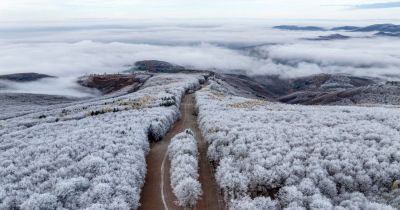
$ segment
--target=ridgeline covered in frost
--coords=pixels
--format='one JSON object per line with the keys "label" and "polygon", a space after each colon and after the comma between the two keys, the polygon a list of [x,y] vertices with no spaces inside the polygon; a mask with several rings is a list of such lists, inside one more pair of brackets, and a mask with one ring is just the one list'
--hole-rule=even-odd
{"label": "ridgeline covered in frost", "polygon": [[177,197],[179,205],[188,209],[189,209],[195,205],[202,194],[201,185],[198,180],[199,175],[198,170],[198,153],[197,142],[192,131],[189,129],[177,135],[172,139],[170,144],[168,148],[169,158],[171,162],[170,174],[171,182],[171,186],[176,197]]}
{"label": "ridgeline covered in frost", "polygon": [[146,166],[145,157],[149,149],[148,137],[154,140],[160,139],[179,116],[179,106],[181,98],[187,90],[198,88],[202,76],[192,74],[159,74],[149,79],[139,91],[113,97],[77,102],[71,105],[14,117],[0,121],[0,209],[138,209],[140,193],[146,173]]}
{"label": "ridgeline covered in frost", "polygon": [[400,208],[400,191],[397,184],[400,177],[400,111],[396,108],[326,106],[303,106],[279,104],[233,96],[231,87],[226,87],[222,81],[211,80],[211,85],[195,93],[199,115],[200,128],[209,146],[208,157],[216,167],[216,179],[230,208],[235,210],[254,209],[289,209],[338,210],[347,209],[392,210]]}

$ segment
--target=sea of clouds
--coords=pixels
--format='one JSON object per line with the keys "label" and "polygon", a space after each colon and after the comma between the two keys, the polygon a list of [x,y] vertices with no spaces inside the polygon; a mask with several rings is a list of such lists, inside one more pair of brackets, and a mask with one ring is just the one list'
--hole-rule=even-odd
{"label": "sea of clouds", "polygon": [[[249,75],[266,74],[278,74],[284,77],[292,77],[303,76],[320,73],[345,73],[360,76],[371,76],[395,79],[400,76],[400,38],[371,38],[374,33],[363,33],[341,32],[341,34],[356,37],[348,40],[324,41],[310,41],[303,38],[310,38],[337,33],[332,31],[316,32],[274,30],[271,23],[266,24],[258,23],[231,23],[217,24],[209,23],[177,24],[169,23],[103,24],[97,23],[63,24],[59,25],[53,24],[22,26],[7,25],[0,28],[0,74],[31,72],[43,73],[59,77],[58,80],[66,78],[63,82],[53,82],[50,86],[56,87],[52,91],[38,90],[34,88],[23,88],[14,86],[14,91],[29,92],[50,94],[54,93],[76,96],[82,96],[81,92],[75,86],[75,79],[82,75],[94,73],[106,73],[120,72],[126,70],[137,61],[150,59],[161,60],[197,69],[207,69],[222,72],[230,72],[234,70],[245,70]],[[45,84],[49,85],[48,81],[38,81],[38,85]]]}

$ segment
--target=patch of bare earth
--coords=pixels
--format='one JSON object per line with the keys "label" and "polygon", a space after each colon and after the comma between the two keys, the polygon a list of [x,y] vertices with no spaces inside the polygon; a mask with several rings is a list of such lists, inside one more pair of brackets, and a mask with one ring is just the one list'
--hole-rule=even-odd
{"label": "patch of bare earth", "polygon": [[149,75],[145,75],[123,74],[106,74],[104,75],[92,75],[85,77],[80,78],[78,81],[79,84],[85,87],[97,89],[104,94],[108,94],[122,89],[123,88],[128,86],[132,86],[132,89],[135,90],[139,88],[150,76]]}

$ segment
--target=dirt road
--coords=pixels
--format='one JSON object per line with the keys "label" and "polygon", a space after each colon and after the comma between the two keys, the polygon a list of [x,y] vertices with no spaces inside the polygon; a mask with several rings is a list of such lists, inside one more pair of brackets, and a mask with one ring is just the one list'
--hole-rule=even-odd
{"label": "dirt road", "polygon": [[181,118],[166,135],[160,142],[152,143],[150,152],[147,157],[147,165],[148,169],[145,184],[142,191],[140,203],[142,204],[139,210],[184,210],[178,206],[174,202],[176,199],[172,192],[169,175],[170,163],[167,156],[167,152],[170,141],[175,135],[189,128],[193,131],[198,142],[200,156],[199,157],[199,179],[202,185],[203,195],[199,201],[195,209],[198,210],[223,210],[223,203],[209,163],[206,156],[207,150],[207,146],[201,134],[197,124],[197,117],[193,115],[195,108],[194,94],[189,94],[183,98],[181,106]]}

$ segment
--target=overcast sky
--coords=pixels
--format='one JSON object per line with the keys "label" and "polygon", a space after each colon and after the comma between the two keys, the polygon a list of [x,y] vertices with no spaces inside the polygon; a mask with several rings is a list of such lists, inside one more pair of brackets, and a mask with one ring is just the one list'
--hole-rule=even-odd
{"label": "overcast sky", "polygon": [[103,19],[110,20],[133,19],[158,19],[167,18],[176,19],[199,18],[254,18],[277,19],[352,19],[356,20],[377,19],[400,19],[400,1],[380,0],[292,0],[0,0],[0,20],[4,22],[11,21],[21,21],[25,22],[38,21],[64,21],[82,19]]}

